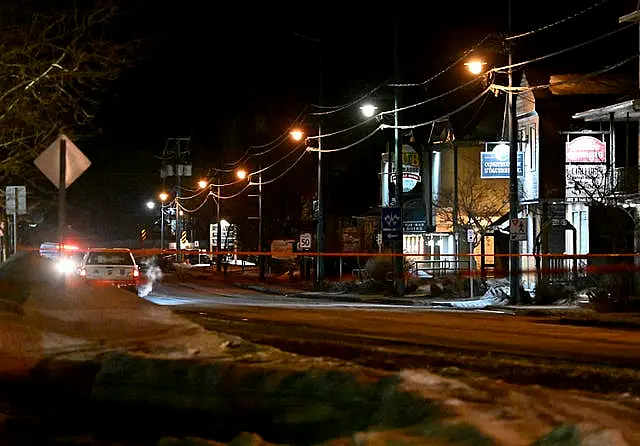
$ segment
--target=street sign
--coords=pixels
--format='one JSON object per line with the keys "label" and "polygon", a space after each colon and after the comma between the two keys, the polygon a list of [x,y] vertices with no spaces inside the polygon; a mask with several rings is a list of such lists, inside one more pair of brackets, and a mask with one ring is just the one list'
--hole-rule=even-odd
{"label": "street sign", "polygon": [[311,249],[312,239],[312,235],[309,233],[301,233],[299,239],[299,249],[302,250],[309,250]]}
{"label": "street sign", "polygon": [[59,187],[60,165],[60,149],[61,141],[64,140],[66,144],[65,189],[69,187],[80,175],[86,171],[91,164],[90,160],[86,157],[70,139],[64,135],[60,135],[52,144],[35,159],[34,163],[43,174],[57,187]]}
{"label": "street sign", "polygon": [[473,243],[475,236],[474,230],[472,229],[467,229],[467,242],[469,243]]}
{"label": "street sign", "polygon": [[5,208],[7,214],[12,214],[23,215],[27,213],[26,198],[26,186],[7,186],[6,188],[5,197],[6,201]]}
{"label": "street sign", "polygon": [[527,241],[527,218],[517,218],[515,219],[511,219],[510,224],[510,241]]}
{"label": "street sign", "polygon": [[383,207],[381,214],[382,219],[381,224],[382,232],[384,237],[389,240],[397,239],[399,236],[400,230],[402,223],[401,209],[398,207]]}

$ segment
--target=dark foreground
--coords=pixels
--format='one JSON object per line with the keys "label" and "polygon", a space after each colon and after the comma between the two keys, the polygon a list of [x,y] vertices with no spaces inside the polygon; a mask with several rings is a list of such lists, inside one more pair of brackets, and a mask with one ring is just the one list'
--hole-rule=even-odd
{"label": "dark foreground", "polygon": [[210,329],[239,335],[250,341],[274,346],[283,350],[305,355],[330,357],[348,360],[372,368],[394,371],[410,368],[451,369],[481,374],[515,383],[540,385],[562,389],[579,389],[600,392],[630,392],[640,396],[640,356],[637,349],[640,344],[640,329],[624,324],[609,323],[604,326],[588,326],[584,320],[573,321],[557,317],[533,317],[463,312],[374,311],[342,309],[293,309],[258,307],[223,307],[192,312],[185,310],[180,313]]}

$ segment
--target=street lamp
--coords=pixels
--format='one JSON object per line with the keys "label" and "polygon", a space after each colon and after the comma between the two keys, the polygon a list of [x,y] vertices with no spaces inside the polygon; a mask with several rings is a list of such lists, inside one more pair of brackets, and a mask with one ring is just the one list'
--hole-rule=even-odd
{"label": "street lamp", "polygon": [[201,189],[205,189],[209,185],[208,181],[204,180],[200,180],[198,183],[199,188]]}
{"label": "street lamp", "polygon": [[304,137],[304,133],[302,130],[298,129],[294,129],[290,131],[290,135],[294,141],[301,141]]}
{"label": "street lamp", "polygon": [[147,200],[146,207],[150,210],[154,209],[155,205],[155,202],[154,202],[150,200],[148,202]]}
{"label": "street lamp", "polygon": [[161,201],[161,210],[160,214],[161,218],[161,232],[160,249],[161,253],[164,248],[164,215],[164,204],[165,202],[168,198],[168,194],[164,192],[163,192],[159,194],[159,197]]}
{"label": "street lamp", "polygon": [[378,107],[370,103],[366,103],[360,107],[360,109],[362,113],[366,118],[370,118],[373,117]]}
{"label": "street lamp", "polygon": [[[519,200],[517,162],[518,146],[518,133],[517,110],[516,102],[517,96],[513,92],[513,44],[510,42],[508,46],[508,98],[509,111],[508,115],[509,121],[509,211],[509,221],[517,220],[519,217],[518,212]],[[510,300],[516,304],[520,303],[519,289],[520,283],[519,258],[520,250],[519,242],[514,240],[510,234],[509,255]],[[480,74],[485,63],[476,59],[465,64],[472,74]],[[509,32],[511,32],[511,15],[509,11]],[[498,146],[500,150],[504,151],[507,148]]]}
{"label": "street lamp", "polygon": [[[248,194],[249,197],[258,197],[258,217],[247,217],[250,219],[258,219],[258,242],[259,264],[259,278],[264,280],[265,270],[265,265],[264,258],[261,253],[263,248],[262,243],[262,224],[263,220],[262,215],[262,170],[260,165],[258,168],[258,194]],[[236,172],[237,177],[242,180],[247,179],[252,180],[245,169],[238,169]]]}
{"label": "street lamp", "polygon": [[486,64],[486,62],[476,59],[474,59],[469,61],[464,64],[471,73],[475,75],[478,75],[482,73]]}

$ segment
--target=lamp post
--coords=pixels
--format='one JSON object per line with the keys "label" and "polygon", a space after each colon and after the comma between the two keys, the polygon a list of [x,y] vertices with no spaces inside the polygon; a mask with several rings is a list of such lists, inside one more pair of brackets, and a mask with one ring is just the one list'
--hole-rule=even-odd
{"label": "lamp post", "polygon": [[164,247],[164,204],[165,202],[168,198],[168,194],[164,192],[163,192],[158,195],[161,201],[160,217],[161,215],[161,231],[160,246],[160,250],[161,254]]}
{"label": "lamp post", "polygon": [[[321,286],[324,276],[324,259],[323,255],[324,249],[324,217],[323,204],[322,181],[322,132],[321,125],[318,123],[318,133],[317,137],[318,143],[317,188],[317,205],[318,209],[317,214],[317,220],[316,239],[317,243],[316,278],[316,282],[317,288]],[[295,141],[301,141],[304,137],[304,132],[299,129],[293,129],[290,133],[291,138]]]}
{"label": "lamp post", "polygon": [[[513,91],[514,84],[513,77],[513,45],[510,41],[507,43],[508,57],[508,94],[507,98],[508,104],[509,164],[509,221],[518,220],[519,199],[517,163],[518,147],[518,129],[516,96]],[[519,242],[514,240],[510,233],[509,254],[509,266],[510,300],[516,304],[520,303],[519,289],[520,285],[520,271]],[[470,72],[477,75],[483,73],[485,62],[478,60],[472,60],[464,64]],[[511,33],[511,1],[509,1],[508,28]]]}
{"label": "lamp post", "polygon": [[[259,265],[259,278],[264,280],[265,272],[265,266],[264,257],[262,256],[263,232],[262,224],[263,220],[262,215],[262,176],[261,167],[259,164],[258,171],[258,194],[250,194],[249,197],[258,197],[258,217],[249,217],[249,219],[258,219],[258,244],[257,248]],[[250,182],[251,180],[245,169],[240,169],[236,171],[237,177],[243,180],[248,178]]]}

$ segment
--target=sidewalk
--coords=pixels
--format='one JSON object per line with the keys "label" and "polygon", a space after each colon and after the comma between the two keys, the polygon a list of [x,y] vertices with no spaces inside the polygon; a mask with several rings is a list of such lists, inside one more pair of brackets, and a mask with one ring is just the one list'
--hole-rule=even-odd
{"label": "sidewalk", "polygon": [[429,304],[429,297],[424,294],[411,294],[400,297],[387,296],[379,294],[367,294],[344,292],[314,291],[306,291],[296,288],[288,287],[275,284],[262,283],[258,284],[236,282],[232,285],[242,288],[269,294],[310,299],[324,299],[339,302],[354,302],[373,303],[395,305],[422,305]]}

